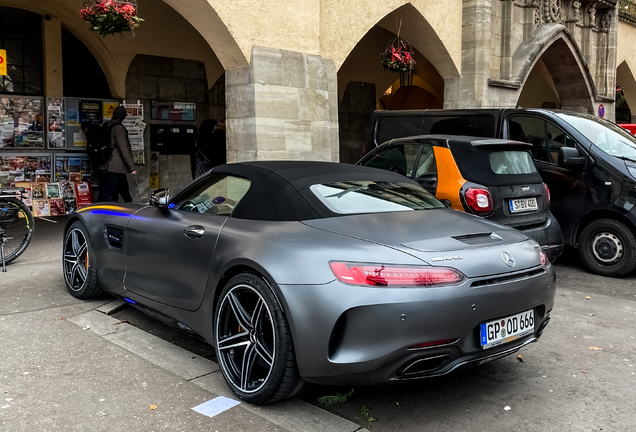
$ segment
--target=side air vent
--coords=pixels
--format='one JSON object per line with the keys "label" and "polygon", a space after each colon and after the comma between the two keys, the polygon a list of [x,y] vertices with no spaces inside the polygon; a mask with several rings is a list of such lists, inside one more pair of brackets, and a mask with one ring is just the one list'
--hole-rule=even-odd
{"label": "side air vent", "polygon": [[124,230],[122,228],[107,226],[105,231],[105,235],[107,243],[113,248],[122,249],[123,245]]}

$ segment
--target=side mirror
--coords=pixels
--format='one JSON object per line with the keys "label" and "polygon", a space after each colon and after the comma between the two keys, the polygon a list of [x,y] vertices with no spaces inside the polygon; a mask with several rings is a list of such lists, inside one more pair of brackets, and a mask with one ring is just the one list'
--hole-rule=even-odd
{"label": "side mirror", "polygon": [[582,168],[585,162],[585,158],[581,156],[579,152],[576,148],[568,147],[562,147],[559,149],[558,164],[560,167],[572,169],[577,169]]}
{"label": "side mirror", "polygon": [[163,188],[159,189],[153,191],[150,197],[150,204],[159,208],[162,209],[168,208],[169,202],[169,188]]}

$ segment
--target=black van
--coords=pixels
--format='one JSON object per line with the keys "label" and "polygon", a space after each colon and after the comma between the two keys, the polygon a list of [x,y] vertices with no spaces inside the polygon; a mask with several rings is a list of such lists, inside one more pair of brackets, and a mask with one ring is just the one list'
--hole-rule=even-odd
{"label": "black van", "polygon": [[617,277],[631,273],[636,267],[636,137],[613,123],[594,116],[558,110],[534,109],[460,109],[454,110],[382,111],[373,112],[368,126],[365,153],[382,143],[397,138],[431,134],[462,135],[499,138],[532,143],[531,152],[543,180],[549,186],[551,197],[550,209],[562,228],[565,244],[577,247],[584,265],[591,271],[601,275]]}

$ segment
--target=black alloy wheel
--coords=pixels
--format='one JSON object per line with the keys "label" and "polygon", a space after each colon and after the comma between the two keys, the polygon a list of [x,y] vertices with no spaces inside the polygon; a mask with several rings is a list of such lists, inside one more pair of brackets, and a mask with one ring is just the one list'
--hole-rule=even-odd
{"label": "black alloy wheel", "polygon": [[586,268],[592,272],[603,276],[618,277],[624,276],[632,272],[636,267],[636,237],[633,232],[625,223],[612,219],[599,219],[586,226],[582,231],[579,242],[579,254]]}
{"label": "black alloy wheel", "polygon": [[232,278],[224,288],[217,303],[215,325],[215,341],[217,357],[221,371],[231,388],[240,399],[253,404],[271,403],[291,396],[301,389],[303,382],[298,373],[290,329],[283,311],[269,285],[262,279],[254,274],[244,273]]}
{"label": "black alloy wheel", "polygon": [[102,291],[98,284],[98,280],[94,254],[84,225],[79,221],[72,224],[65,235],[63,254],[63,269],[66,286],[72,296],[77,298],[84,299],[94,298],[100,295]]}

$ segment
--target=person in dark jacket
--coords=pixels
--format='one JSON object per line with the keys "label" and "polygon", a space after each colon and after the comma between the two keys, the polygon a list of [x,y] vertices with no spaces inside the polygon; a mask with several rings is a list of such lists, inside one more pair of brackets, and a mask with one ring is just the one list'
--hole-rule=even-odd
{"label": "person in dark jacket", "polygon": [[134,163],[131,145],[128,138],[128,133],[122,122],[125,118],[127,113],[124,107],[118,106],[113,113],[113,119],[104,125],[107,128],[111,128],[111,145],[112,151],[111,156],[107,162],[98,167],[99,177],[99,192],[98,201],[117,201],[120,193],[125,200],[132,200],[128,190],[128,184],[126,178],[127,173],[137,174],[136,167]]}

